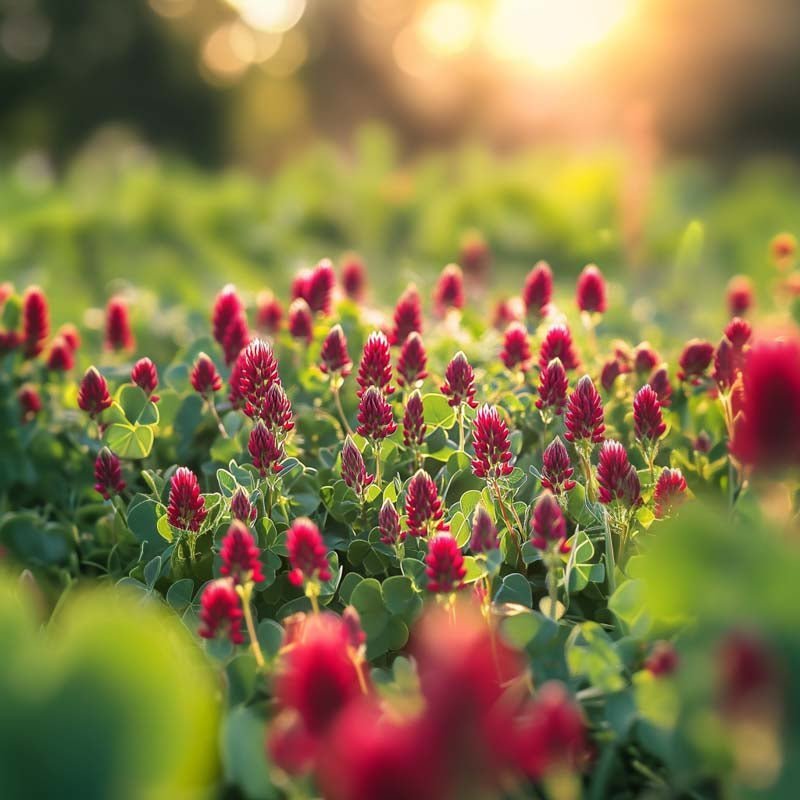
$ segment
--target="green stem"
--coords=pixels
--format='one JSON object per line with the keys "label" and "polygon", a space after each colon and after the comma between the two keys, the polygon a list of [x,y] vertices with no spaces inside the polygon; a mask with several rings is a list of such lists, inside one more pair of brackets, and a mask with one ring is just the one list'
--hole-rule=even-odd
{"label": "green stem", "polygon": [[206,402],[208,407],[222,437],[226,439],[229,438],[227,432],[224,427],[219,416],[212,396],[206,396]]}
{"label": "green stem", "polygon": [[380,441],[376,440],[372,442],[372,446],[375,460],[375,482],[376,486],[381,487],[381,468],[380,451],[381,445]]}
{"label": "green stem", "polygon": [[557,622],[558,618],[557,611],[558,600],[557,581],[556,568],[554,564],[548,564],[547,579],[548,592],[550,600],[550,615],[554,622]]}
{"label": "green stem", "polygon": [[352,436],[353,432],[349,425],[341,403],[340,393],[338,384],[332,382],[332,391],[336,407],[341,421],[347,434]]}
{"label": "green stem", "polygon": [[506,507],[498,484],[495,481],[494,485],[495,493],[501,513],[507,529],[516,546],[517,554],[517,562],[520,567],[522,566],[521,543],[521,534],[518,534],[509,520]]}
{"label": "green stem", "polygon": [[457,417],[459,432],[459,439],[458,450],[463,452],[465,447],[465,435],[464,422],[465,408],[463,403],[458,405]]}
{"label": "green stem", "polygon": [[250,640],[252,651],[259,669],[263,669],[265,663],[256,632],[252,615],[250,604],[252,589],[252,583],[249,582],[243,586],[238,586],[237,591],[240,596],[246,626]]}
{"label": "green stem", "polygon": [[613,595],[616,589],[615,568],[615,561],[613,543],[609,522],[609,514],[607,509],[603,510],[604,527],[605,549],[605,558],[609,596]]}

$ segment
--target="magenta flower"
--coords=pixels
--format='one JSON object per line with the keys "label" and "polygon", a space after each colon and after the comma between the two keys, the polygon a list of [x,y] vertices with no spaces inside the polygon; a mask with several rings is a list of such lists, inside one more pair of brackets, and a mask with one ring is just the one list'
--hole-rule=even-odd
{"label": "magenta flower", "polygon": [[541,318],[545,316],[552,298],[553,284],[553,278],[552,271],[548,263],[544,261],[539,261],[528,274],[523,287],[522,299],[528,319]]}
{"label": "magenta flower", "polygon": [[290,305],[288,311],[288,330],[292,337],[298,340],[310,343],[313,338],[313,315],[311,309],[306,301],[302,298],[296,298]]}
{"label": "magenta flower", "polygon": [[714,352],[714,347],[710,342],[694,339],[686,343],[679,360],[680,371],[678,373],[679,380],[698,383],[711,363]]}
{"label": "magenta flower", "polygon": [[601,398],[589,376],[585,375],[579,381],[575,389],[569,396],[564,419],[566,428],[565,438],[569,441],[575,443],[583,442],[592,443],[600,443],[603,439],[603,434],[605,430],[603,406]]}
{"label": "magenta flower", "polygon": [[617,359],[610,359],[603,364],[600,376],[600,383],[603,390],[607,393],[611,392],[617,378],[626,371]]}
{"label": "magenta flower", "polygon": [[543,488],[548,490],[557,496],[572,490],[577,483],[571,477],[575,471],[572,467],[567,449],[560,438],[556,436],[543,452],[543,463],[541,479]]}
{"label": "magenta flower", "polygon": [[541,411],[548,411],[557,416],[561,415],[567,400],[568,378],[560,359],[556,358],[551,361],[540,371],[538,391],[539,396],[536,402],[537,408]]}
{"label": "magenta flower", "polygon": [[409,482],[406,495],[405,508],[407,519],[408,534],[417,537],[427,536],[436,532],[448,531],[448,527],[443,518],[443,509],[436,485],[433,480],[424,470],[420,469],[414,475]]}
{"label": "magenta flower", "polygon": [[213,639],[220,633],[225,633],[234,645],[242,644],[244,639],[241,627],[243,615],[238,594],[231,580],[227,579],[220,579],[207,584],[201,597],[200,624],[198,633],[202,638]]}
{"label": "magenta flower", "polygon": [[547,332],[541,346],[539,354],[539,368],[544,368],[555,358],[560,359],[565,370],[570,371],[577,369],[581,364],[575,351],[571,334],[568,328],[564,325],[554,325]]}
{"label": "magenta flower", "polygon": [[22,329],[21,342],[25,358],[33,358],[39,355],[44,349],[50,330],[49,308],[45,295],[39,287],[32,286],[25,291],[22,301]]}
{"label": "magenta flower", "polygon": [[687,490],[687,482],[679,469],[664,468],[661,472],[657,481],[653,496],[654,504],[654,516],[659,520],[671,515],[676,508],[686,499],[685,494]]}
{"label": "magenta flower", "polygon": [[378,515],[378,527],[380,534],[380,540],[385,544],[392,546],[401,540],[400,517],[393,503],[387,499],[382,505]]}
{"label": "magenta flower", "polygon": [[261,418],[265,425],[281,440],[294,426],[291,402],[283,387],[279,382],[274,382],[266,391],[262,408],[262,414]]}
{"label": "magenta flower", "polygon": [[56,372],[65,372],[69,371],[73,368],[75,363],[74,352],[67,341],[61,336],[57,336],[53,339],[47,361],[47,369]]}
{"label": "magenta flower", "polygon": [[730,280],[727,288],[726,297],[729,313],[734,317],[740,317],[750,310],[754,303],[754,292],[752,283],[748,277],[740,275],[736,275]]}
{"label": "magenta flower", "polygon": [[42,402],[39,394],[35,387],[29,384],[25,384],[18,389],[17,398],[20,408],[21,419],[24,424],[32,421],[42,409]]}
{"label": "magenta flower", "polygon": [[253,461],[253,465],[259,472],[262,478],[266,477],[270,471],[276,473],[281,470],[280,462],[284,456],[283,446],[278,442],[274,433],[259,420],[250,432],[248,443],[248,451]]}
{"label": "magenta flower", "polygon": [[669,407],[671,402],[672,388],[669,378],[668,372],[666,367],[659,367],[653,371],[648,380],[648,385],[652,387],[657,395],[660,403],[663,408]]}
{"label": "magenta flower", "polygon": [[421,337],[418,332],[412,332],[406,339],[402,346],[397,366],[398,377],[398,383],[402,386],[410,387],[427,377],[426,367],[427,363],[427,353]]}
{"label": "magenta flower", "polygon": [[152,402],[157,402],[159,398],[153,394],[158,385],[158,374],[156,366],[151,359],[146,357],[138,360],[133,366],[130,373],[131,381],[142,389]]}
{"label": "magenta flower", "polygon": [[82,379],[78,390],[77,401],[80,408],[94,418],[113,403],[109,394],[106,380],[93,365],[87,370]]}
{"label": "magenta flower", "polygon": [[131,330],[128,307],[125,301],[120,297],[114,297],[109,300],[106,310],[105,345],[107,350],[115,351],[132,350],[135,346],[135,341]]}
{"label": "magenta flower", "polygon": [[375,386],[385,394],[389,396],[395,389],[390,385],[392,376],[391,357],[389,343],[384,334],[379,332],[374,332],[369,335],[364,346],[357,376],[357,381],[360,387],[358,395],[360,398],[369,386]]}
{"label": "magenta flower", "polygon": [[424,421],[424,412],[422,398],[418,390],[416,390],[409,395],[405,406],[403,418],[403,440],[406,447],[418,447],[422,445],[425,439],[426,433],[426,425]]}
{"label": "magenta flower", "polygon": [[206,354],[201,352],[197,357],[190,374],[191,385],[197,393],[207,398],[222,387],[222,380],[212,359]]}
{"label": "magenta flower", "polygon": [[363,499],[364,489],[374,481],[374,476],[368,474],[362,454],[350,436],[346,436],[341,455],[341,475],[346,485],[354,491],[359,498]]}
{"label": "magenta flower", "polygon": [[281,328],[283,320],[283,308],[280,302],[271,291],[265,291],[258,294],[257,301],[256,320],[258,328],[272,334],[277,333]]}
{"label": "magenta flower", "polygon": [[250,338],[245,311],[244,307],[233,285],[226,285],[215,300],[212,316],[212,326],[214,338],[223,350],[226,364],[230,365],[234,362],[242,349],[247,345]]}
{"label": "magenta flower", "polygon": [[512,458],[508,426],[500,416],[496,407],[484,405],[478,411],[475,418],[473,430],[473,444],[475,456],[472,462],[473,471],[476,476],[491,481],[507,476],[513,471]]}
{"label": "magenta flower", "polygon": [[597,472],[599,491],[598,498],[602,504],[609,504],[615,501],[622,501],[628,508],[641,504],[641,497],[640,484],[637,472],[630,462],[625,448],[618,442],[613,440],[606,440],[600,450]]}
{"label": "magenta flower", "polygon": [[584,312],[604,313],[607,307],[606,282],[599,268],[594,263],[585,267],[579,276],[576,287],[576,301],[579,309]]}
{"label": "magenta flower", "polygon": [[478,505],[473,516],[470,544],[470,550],[475,554],[488,552],[499,548],[499,538],[496,526],[493,521],[488,512],[483,505]]}
{"label": "magenta flower", "polygon": [[234,519],[222,541],[220,552],[221,561],[220,574],[233,580],[235,584],[240,585],[251,581],[257,583],[264,581],[264,576],[261,568],[260,553],[253,536],[245,524],[238,520]]}
{"label": "magenta flower", "polygon": [[238,380],[234,383],[232,374],[232,383],[243,402],[244,413],[252,419],[263,418],[267,392],[274,383],[280,384],[277,361],[271,345],[263,340],[255,338],[241,351],[234,367]]}
{"label": "magenta flower", "polygon": [[233,518],[248,524],[256,520],[257,514],[257,509],[250,501],[244,489],[238,488],[231,499],[231,511]]}
{"label": "magenta flower", "polygon": [[348,298],[355,301],[359,301],[363,298],[365,286],[365,268],[363,263],[357,254],[350,254],[344,258],[341,268],[341,281],[344,292]]}
{"label": "magenta flower", "polygon": [[563,513],[556,499],[548,490],[540,495],[535,505],[531,519],[531,527],[534,534],[531,539],[531,544],[538,549],[544,551],[552,548],[562,553],[569,553],[570,547],[566,540],[567,536],[566,523]]}
{"label": "magenta flower", "polygon": [[663,421],[661,407],[657,393],[652,387],[646,384],[636,393],[633,402],[634,427],[636,438],[642,441],[654,442],[661,438],[666,429],[666,425]]}
{"label": "magenta flower", "polygon": [[503,349],[500,354],[500,358],[507,369],[524,372],[529,369],[531,360],[531,352],[529,338],[526,328],[520,322],[512,322],[507,328],[504,335]]}
{"label": "magenta flower", "polygon": [[322,345],[320,369],[324,374],[339,375],[343,378],[350,374],[353,365],[347,350],[347,340],[341,325],[337,324],[331,328]]}
{"label": "magenta flower", "polygon": [[171,479],[167,516],[169,524],[178,529],[193,532],[198,532],[208,513],[205,507],[205,501],[201,494],[198,480],[194,473],[186,467],[178,467]]}
{"label": "magenta flower", "polygon": [[413,284],[408,286],[399,299],[395,308],[393,319],[393,327],[391,337],[391,345],[402,345],[408,336],[413,332],[422,333],[422,315],[420,298],[416,288]]}
{"label": "magenta flower", "polygon": [[430,592],[441,593],[450,593],[459,589],[464,585],[463,580],[466,575],[466,568],[464,564],[464,558],[454,538],[445,532],[433,537],[429,543],[428,553],[425,559],[426,567],[426,575],[428,579],[427,588]]}
{"label": "magenta flower", "polygon": [[95,460],[94,470],[95,482],[94,488],[105,500],[109,500],[111,496],[122,492],[127,485],[122,478],[119,458],[107,448],[103,447]]}
{"label": "magenta flower", "polygon": [[745,320],[737,317],[730,320],[724,331],[725,335],[737,351],[742,351],[749,342],[752,336],[752,326]]}
{"label": "magenta flower", "polygon": [[478,403],[474,399],[476,389],[474,383],[475,379],[474,372],[463,352],[459,351],[449,362],[445,372],[445,381],[441,388],[442,393],[449,398],[448,402],[451,407],[456,407],[462,404],[468,405],[472,408],[477,407]]}
{"label": "magenta flower", "polygon": [[443,270],[438,280],[433,292],[434,306],[439,316],[445,316],[450,309],[462,309],[465,301],[464,294],[463,275],[459,266],[455,264],[448,264]]}
{"label": "magenta flower", "polygon": [[373,441],[380,440],[392,434],[396,430],[397,426],[393,419],[393,414],[391,406],[386,399],[380,389],[374,386],[369,386],[361,397],[357,416],[358,424],[357,431],[360,435]]}
{"label": "magenta flower", "polygon": [[649,375],[652,371],[660,362],[660,357],[648,342],[642,342],[635,348],[633,356],[633,369],[640,375]]}
{"label": "magenta flower", "polygon": [[312,313],[320,313],[326,316],[330,315],[332,307],[332,297],[335,284],[335,274],[333,266],[329,259],[323,259],[313,269],[306,280],[304,297]]}
{"label": "magenta flower", "polygon": [[296,586],[300,586],[305,582],[315,580],[323,583],[330,580],[331,574],[327,558],[327,550],[318,528],[309,518],[297,518],[288,530],[286,542],[291,569],[288,577],[290,582]]}

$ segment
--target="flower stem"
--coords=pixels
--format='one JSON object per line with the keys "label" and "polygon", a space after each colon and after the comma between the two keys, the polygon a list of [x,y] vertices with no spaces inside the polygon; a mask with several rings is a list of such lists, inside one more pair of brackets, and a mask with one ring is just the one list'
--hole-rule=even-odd
{"label": "flower stem", "polygon": [[349,425],[341,403],[339,385],[332,382],[331,387],[336,407],[341,421],[347,434],[352,436],[353,432]]}
{"label": "flower stem", "polygon": [[558,600],[557,581],[556,568],[554,564],[548,564],[546,580],[550,602],[550,615],[553,621],[557,623],[558,617],[557,610]]}
{"label": "flower stem", "polygon": [[465,447],[465,434],[464,421],[465,411],[464,404],[462,403],[458,405],[457,418],[459,430],[459,439],[458,450],[463,452]]}
{"label": "flower stem", "polygon": [[263,669],[265,663],[258,639],[256,633],[250,605],[250,601],[252,592],[252,583],[248,582],[243,586],[238,586],[237,591],[240,595],[245,622],[250,640],[252,651],[259,669]]}
{"label": "flower stem", "polygon": [[212,396],[206,396],[206,402],[208,407],[215,422],[222,437],[226,439],[229,438],[227,432],[224,427],[219,416]]}
{"label": "flower stem", "polygon": [[607,509],[603,509],[605,547],[605,558],[609,596],[613,595],[616,589],[615,568],[615,561],[613,544],[609,522],[609,514]]}
{"label": "flower stem", "polygon": [[381,485],[381,466],[380,453],[381,443],[377,440],[373,440],[372,445],[375,461],[375,483],[379,488]]}
{"label": "flower stem", "polygon": [[510,536],[513,540],[516,546],[517,554],[517,562],[520,566],[522,559],[521,550],[521,533],[518,534],[508,517],[507,510],[498,484],[495,481],[494,485],[495,493],[502,516]]}

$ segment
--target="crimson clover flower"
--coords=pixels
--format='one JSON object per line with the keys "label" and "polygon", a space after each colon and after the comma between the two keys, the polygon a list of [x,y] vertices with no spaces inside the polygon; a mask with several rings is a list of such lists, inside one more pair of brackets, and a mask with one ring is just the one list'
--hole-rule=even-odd
{"label": "crimson clover flower", "polygon": [[119,458],[107,448],[103,447],[95,460],[94,471],[95,483],[94,488],[105,500],[109,500],[111,496],[122,492],[126,485],[122,478]]}
{"label": "crimson clover flower", "polygon": [[159,380],[157,369],[155,365],[150,358],[145,357],[136,361],[131,370],[130,377],[132,382],[141,388],[147,396],[153,402],[157,402],[159,398],[153,394],[158,385]]}
{"label": "crimson clover flower", "polygon": [[585,267],[578,278],[576,286],[576,302],[578,307],[582,312],[595,313],[604,313],[607,308],[607,296],[606,283],[603,274],[596,265],[590,264]]}
{"label": "crimson clover flower", "polygon": [[202,352],[198,354],[190,374],[190,381],[192,386],[196,392],[206,398],[208,398],[222,387],[222,380],[212,359],[206,354]]}
{"label": "crimson clover flower", "polygon": [[205,501],[201,494],[198,480],[196,476],[188,467],[180,466],[171,477],[167,517],[170,525],[178,529],[193,532],[198,532],[208,513],[205,507]]}
{"label": "crimson clover flower", "polygon": [[526,328],[520,322],[512,322],[506,329],[503,342],[503,348],[500,354],[500,358],[507,369],[525,372],[529,369],[531,360],[531,352],[529,338]]}
{"label": "crimson clover flower", "polygon": [[459,589],[463,586],[463,580],[466,575],[466,569],[463,555],[454,538],[449,533],[439,533],[429,541],[428,553],[425,557],[427,582],[427,589],[432,592],[439,593],[450,593]]}
{"label": "crimson clover flower", "polygon": [[554,496],[548,490],[540,495],[535,505],[531,519],[531,526],[533,534],[531,544],[538,549],[543,551],[553,548],[562,553],[569,553],[570,547],[566,542],[567,537],[566,522],[561,508]]}
{"label": "crimson clover flower", "polygon": [[402,346],[397,366],[397,371],[399,376],[398,383],[402,386],[410,387],[426,377],[427,354],[421,335],[414,330],[406,339]]}
{"label": "crimson clover flower", "polygon": [[434,306],[439,316],[445,316],[450,309],[463,309],[465,301],[462,269],[457,264],[448,264],[443,270],[438,280],[433,293]]}
{"label": "crimson clover flower", "polygon": [[283,444],[278,442],[272,430],[259,420],[250,432],[248,443],[248,450],[254,465],[263,479],[271,472],[278,473],[281,469],[280,461],[284,458]]}
{"label": "crimson clover flower", "polygon": [[373,442],[385,438],[390,435],[396,430],[397,426],[393,419],[393,414],[391,406],[378,388],[374,386],[369,386],[361,397],[357,417],[358,422],[357,433]]}
{"label": "crimson clover flower", "polygon": [[462,404],[468,405],[473,409],[479,404],[474,399],[475,391],[475,376],[472,368],[463,352],[458,351],[448,364],[445,371],[445,381],[441,388],[442,393],[449,398],[448,402],[451,407],[456,407]]}
{"label": "crimson clover flower", "polygon": [[318,528],[309,518],[297,518],[288,530],[286,542],[291,569],[288,577],[290,582],[296,586],[301,586],[304,582],[313,581],[325,582],[331,579],[331,573],[327,558],[327,550]]}
{"label": "crimson clover flower", "polygon": [[223,578],[207,584],[201,596],[200,623],[198,633],[202,638],[213,639],[221,633],[225,633],[235,646],[244,643],[244,638],[241,628],[243,614],[240,603],[240,599],[231,580]]}
{"label": "crimson clover flower", "polygon": [[43,291],[38,286],[32,286],[25,290],[22,301],[22,325],[21,344],[26,358],[33,358],[39,355],[44,349],[50,330],[49,307]]}
{"label": "crimson clover flower", "polygon": [[393,318],[393,326],[390,339],[392,345],[402,345],[412,332],[422,333],[422,317],[420,297],[416,287],[412,283],[404,290],[395,307]]}
{"label": "crimson clover flower", "polygon": [[568,378],[563,365],[559,358],[554,358],[540,371],[538,391],[539,396],[536,402],[536,406],[540,411],[558,416],[562,414],[563,409],[566,404],[568,385]]}
{"label": "crimson clover flower", "polygon": [[556,436],[543,452],[543,462],[541,483],[543,487],[558,496],[572,490],[576,485],[576,481],[570,479],[574,471],[572,467],[567,449],[560,438]]}
{"label": "crimson clover flower", "polygon": [[407,534],[416,537],[424,537],[432,533],[447,531],[448,527],[443,518],[443,505],[435,483],[428,473],[420,469],[412,477],[408,485],[405,503],[405,508],[407,520]]}
{"label": "crimson clover flower", "polygon": [[347,340],[341,325],[335,324],[330,330],[322,344],[320,357],[321,361],[320,368],[323,373],[330,375],[339,375],[343,378],[350,374],[353,365],[347,350]]}
{"label": "crimson clover flower", "polygon": [[253,536],[245,524],[239,520],[234,520],[223,538],[220,553],[221,560],[220,575],[229,577],[238,585],[250,582],[257,583],[264,581],[264,576],[261,568],[260,553]]}
{"label": "crimson clover flower", "polygon": [[513,471],[512,458],[508,426],[500,416],[496,407],[485,405],[478,410],[473,425],[473,437],[474,457],[472,461],[473,472],[478,477],[492,481],[507,476]]}
{"label": "crimson clover flower", "polygon": [[659,520],[671,515],[678,506],[685,500],[687,488],[687,482],[679,469],[664,468],[661,472],[657,481],[653,496],[654,506],[654,516]]}
{"label": "crimson clover flower", "polygon": [[112,404],[112,400],[109,394],[106,380],[94,366],[88,368],[81,381],[78,392],[77,401],[80,409],[88,413],[91,418],[95,417]]}
{"label": "crimson clover flower", "polygon": [[565,370],[570,371],[577,369],[581,364],[575,350],[571,334],[567,325],[554,325],[547,332],[540,348],[539,357],[539,367],[544,368],[555,358],[560,359]]}
{"label": "crimson clover flower", "polygon": [[564,418],[567,431],[564,436],[569,442],[590,444],[602,442],[605,429],[603,405],[601,398],[589,376],[585,375],[579,381],[576,387],[568,397],[566,410]]}
{"label": "crimson clover flower", "polygon": [[368,474],[362,453],[348,434],[344,443],[341,456],[341,472],[342,478],[347,486],[352,489],[359,498],[363,499],[364,489],[374,481],[374,475]]}
{"label": "crimson clover flower", "polygon": [[499,548],[499,539],[497,529],[491,517],[484,506],[479,504],[476,508],[473,518],[469,548],[475,554],[488,552]]}
{"label": "crimson clover flower", "polygon": [[370,334],[365,343],[357,375],[357,381],[360,387],[358,394],[359,398],[371,386],[377,387],[386,395],[391,394],[395,389],[390,385],[392,376],[391,357],[389,343],[384,334],[376,331]]}
{"label": "crimson clover flower", "polygon": [[128,305],[122,297],[112,297],[109,301],[106,308],[105,345],[107,350],[116,351],[125,351],[132,350],[135,346],[135,340],[131,329]]}
{"label": "crimson clover flower", "polygon": [[540,260],[527,275],[523,287],[522,298],[527,318],[532,319],[544,317],[551,302],[553,289],[553,276],[551,268],[547,262]]}
{"label": "crimson clover flower", "polygon": [[422,397],[418,390],[414,390],[409,396],[406,402],[403,418],[403,441],[406,447],[418,447],[422,445],[425,439],[426,433],[426,425],[424,421],[424,411]]}

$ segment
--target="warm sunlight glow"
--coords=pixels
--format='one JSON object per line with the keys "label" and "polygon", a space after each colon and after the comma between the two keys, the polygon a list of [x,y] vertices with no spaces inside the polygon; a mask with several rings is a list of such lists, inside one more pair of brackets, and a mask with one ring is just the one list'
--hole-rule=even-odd
{"label": "warm sunlight glow", "polygon": [[473,41],[476,32],[477,22],[475,12],[468,6],[455,0],[441,0],[428,7],[423,14],[418,23],[419,35],[424,45],[434,54],[444,56],[457,55],[465,51]]}

